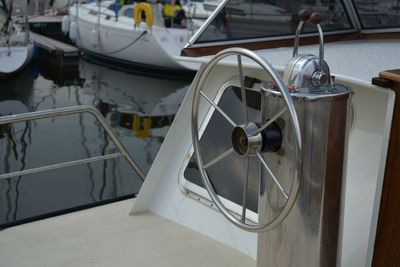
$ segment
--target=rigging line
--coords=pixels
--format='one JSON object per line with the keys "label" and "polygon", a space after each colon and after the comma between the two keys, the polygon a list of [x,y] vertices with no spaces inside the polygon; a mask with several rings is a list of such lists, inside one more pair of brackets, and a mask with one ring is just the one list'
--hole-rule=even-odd
{"label": "rigging line", "polygon": [[13,0],[12,2],[11,0],[10,5],[8,9],[8,12],[5,23],[3,25],[1,29],[0,28],[0,32],[5,33],[7,30],[9,26],[9,24],[11,20],[13,9]]}
{"label": "rigging line", "polygon": [[145,35],[148,33],[146,29],[145,31],[142,32],[137,38],[127,45],[117,50],[110,52],[104,53],[106,52],[102,52],[103,54],[108,55],[114,54],[122,51],[128,48],[133,45],[138,41]]}

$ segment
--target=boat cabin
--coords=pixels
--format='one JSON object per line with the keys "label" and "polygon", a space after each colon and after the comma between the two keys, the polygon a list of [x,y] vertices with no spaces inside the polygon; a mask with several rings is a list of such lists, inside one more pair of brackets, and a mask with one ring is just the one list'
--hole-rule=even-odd
{"label": "boat cabin", "polygon": [[[261,1],[232,0],[223,2],[183,49],[181,60],[195,62],[202,64],[152,169],[133,208],[133,212],[148,209],[219,240],[257,259],[257,266],[392,266],[400,263],[396,249],[400,232],[392,230],[398,222],[396,214],[399,203],[397,179],[399,172],[396,155],[399,151],[398,106],[398,70],[400,59],[400,20],[397,1]],[[236,227],[220,221],[221,214]],[[168,152],[172,150],[177,151],[173,157]],[[201,204],[209,208],[198,208]],[[198,210],[197,214],[188,210]]]}

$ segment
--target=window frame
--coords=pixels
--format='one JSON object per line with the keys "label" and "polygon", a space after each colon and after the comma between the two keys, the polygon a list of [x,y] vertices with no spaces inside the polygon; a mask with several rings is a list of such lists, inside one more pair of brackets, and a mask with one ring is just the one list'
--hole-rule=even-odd
{"label": "window frame", "polygon": [[[221,2],[211,15],[203,24],[197,32],[196,32],[185,46],[184,49],[200,48],[204,48],[216,46],[228,46],[264,42],[272,42],[284,40],[293,40],[296,34],[280,35],[282,36],[264,37],[252,38],[237,40],[231,40],[215,41],[196,43],[196,42],[223,8],[230,2],[230,0],[226,0]],[[346,34],[352,35],[353,34],[365,34],[388,33],[396,33],[400,32],[400,27],[396,28],[384,28],[368,29],[362,26],[361,20],[353,0],[340,0],[342,3],[352,28],[343,30],[328,31],[324,32],[326,36],[336,36]],[[318,37],[318,32],[308,33],[302,34],[303,37]]]}
{"label": "window frame", "polygon": [[[194,152],[192,143],[191,144],[184,161],[182,163],[179,171],[178,180],[179,189],[180,189],[182,193],[207,206],[219,211],[209,195],[206,189],[186,179],[184,174],[188,164]],[[242,206],[230,200],[218,195],[222,202],[226,207],[229,211],[240,218],[242,213]],[[223,84],[216,95],[214,100],[218,104],[225,91],[232,86],[239,87],[241,86],[238,78],[230,79]],[[199,131],[200,139],[203,134],[212,116],[215,111],[210,107],[205,117],[200,126]],[[246,211],[246,220],[253,223],[257,223],[259,214],[247,208]]]}

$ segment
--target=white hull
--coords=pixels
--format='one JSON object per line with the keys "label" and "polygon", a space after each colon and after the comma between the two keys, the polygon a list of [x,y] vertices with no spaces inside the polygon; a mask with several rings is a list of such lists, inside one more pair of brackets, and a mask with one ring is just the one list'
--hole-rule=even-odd
{"label": "white hull", "polygon": [[11,75],[17,72],[23,68],[32,59],[33,53],[33,44],[25,27],[26,23],[26,17],[18,16],[11,16],[8,22],[7,28],[2,30],[4,31],[0,33],[0,76],[6,76]]}
{"label": "white hull", "polygon": [[4,76],[11,75],[21,70],[24,66],[28,64],[32,58],[33,54],[33,44],[29,43],[27,46],[22,46],[0,47],[0,76]]}
{"label": "white hull", "polygon": [[[100,17],[100,23],[98,23],[98,16],[89,14],[89,10],[98,10],[94,3],[80,6],[79,9],[79,14],[77,19],[75,5],[70,10],[71,22],[76,22],[77,28],[77,34],[76,43],[78,47],[91,53],[117,61],[148,67],[152,67],[160,69],[181,70],[198,70],[198,64],[183,62],[179,62],[174,58],[180,55],[181,50],[190,37],[190,32],[186,29],[178,29],[166,28],[163,26],[154,25],[150,30],[144,23],[135,28],[132,18],[120,16],[117,22],[114,17],[107,19],[105,15]],[[103,8],[102,13],[112,15],[115,13],[107,9]]]}

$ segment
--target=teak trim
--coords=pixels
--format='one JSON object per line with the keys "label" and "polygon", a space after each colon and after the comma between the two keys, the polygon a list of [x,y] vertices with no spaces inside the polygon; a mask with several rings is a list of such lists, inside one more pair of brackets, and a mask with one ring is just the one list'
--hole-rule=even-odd
{"label": "teak trim", "polygon": [[[233,47],[239,47],[246,48],[252,50],[266,49],[270,48],[287,47],[292,47],[294,42],[293,37],[288,39],[278,40],[274,40],[258,42],[240,43],[236,44],[224,45],[218,45],[206,47],[192,47],[184,48],[181,52],[182,56],[196,57],[209,55],[213,55],[226,48]],[[386,33],[362,33],[358,32],[356,33],[347,33],[331,35],[325,35],[324,38],[325,43],[346,41],[359,40],[370,40],[393,39],[400,39],[400,32]],[[300,43],[302,45],[318,44],[319,40],[320,39],[316,36],[312,37],[305,37],[301,38]]]}
{"label": "teak trim", "polygon": [[386,163],[380,208],[374,251],[372,266],[378,267],[383,266],[400,266],[400,255],[399,251],[400,245],[400,69],[396,70],[384,71],[379,74],[379,78],[373,80],[373,84],[382,85],[378,81],[386,82],[389,87],[394,90],[396,94],[389,145]]}

